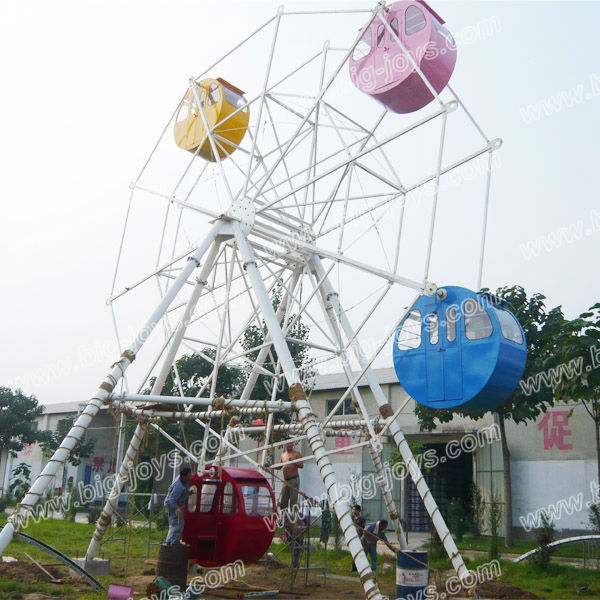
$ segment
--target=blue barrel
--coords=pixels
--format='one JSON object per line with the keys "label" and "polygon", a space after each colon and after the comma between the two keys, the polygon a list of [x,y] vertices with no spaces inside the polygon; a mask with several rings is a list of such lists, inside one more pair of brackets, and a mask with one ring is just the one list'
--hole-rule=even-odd
{"label": "blue barrel", "polygon": [[396,590],[396,600],[425,600],[425,590],[428,585],[429,576],[429,572],[427,552],[423,551],[405,551],[397,553]]}

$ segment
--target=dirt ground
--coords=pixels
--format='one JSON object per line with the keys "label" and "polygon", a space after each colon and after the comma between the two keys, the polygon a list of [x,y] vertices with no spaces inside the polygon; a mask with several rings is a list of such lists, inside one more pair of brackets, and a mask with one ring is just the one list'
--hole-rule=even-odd
{"label": "dirt ground", "polygon": [[[247,568],[245,577],[234,581],[222,588],[210,590],[201,596],[203,600],[235,599],[243,598],[245,594],[262,590],[279,590],[277,597],[285,600],[294,599],[337,600],[349,599],[360,600],[364,597],[358,578],[328,575],[326,584],[322,573],[311,572],[306,586],[304,573],[298,574],[292,591],[289,568],[266,568],[261,565],[254,565]],[[463,590],[457,595],[461,598],[480,598],[505,600],[536,600],[538,596],[496,579],[469,590]],[[47,583],[49,578],[34,565],[27,562],[19,561],[12,563],[0,563],[0,577],[33,584],[40,582]],[[145,598],[147,585],[154,580],[153,568],[145,568],[142,574],[128,576],[122,583],[132,586],[135,591],[135,598]],[[78,589],[89,590],[89,586],[83,579],[69,575],[66,569],[51,567],[46,568],[54,577],[58,578]],[[445,577],[452,574],[438,571],[431,573],[430,583],[434,584],[440,589],[444,589]],[[382,592],[394,598],[395,587],[393,583],[385,582],[382,586]],[[44,594],[27,594],[22,600],[41,600],[49,597]]]}
{"label": "dirt ground", "polygon": [[[40,569],[33,564],[21,561],[6,563],[0,561],[0,577],[22,582],[27,583],[36,583],[42,581],[46,582],[50,580]],[[56,579],[64,579],[64,575],[59,571],[52,567],[45,567]]]}
{"label": "dirt ground", "polygon": [[[455,594],[448,595],[448,600],[452,598],[483,598],[493,600],[539,600],[539,597],[532,593],[524,591],[517,587],[498,579],[479,584],[473,588],[469,589],[462,589]],[[438,590],[444,590],[446,581],[448,577],[454,576],[454,571],[447,571],[437,570],[430,573],[430,583],[436,585]]]}

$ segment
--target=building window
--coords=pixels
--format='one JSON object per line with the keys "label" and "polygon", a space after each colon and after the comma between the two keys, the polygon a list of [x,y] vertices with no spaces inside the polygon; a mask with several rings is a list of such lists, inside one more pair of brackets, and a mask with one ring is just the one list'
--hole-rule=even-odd
{"label": "building window", "polygon": [[[337,409],[336,415],[352,415],[357,414],[357,410],[352,403],[352,399],[349,395],[344,401],[342,406]],[[330,414],[336,405],[339,399],[332,399],[327,401],[327,414]]]}

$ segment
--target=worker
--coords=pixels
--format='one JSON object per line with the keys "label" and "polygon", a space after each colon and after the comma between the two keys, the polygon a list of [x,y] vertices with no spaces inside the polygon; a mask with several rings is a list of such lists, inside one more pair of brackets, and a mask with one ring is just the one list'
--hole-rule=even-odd
{"label": "worker", "polygon": [[166,542],[171,545],[180,543],[180,538],[184,525],[184,521],[182,508],[187,499],[189,480],[191,476],[191,471],[190,467],[183,467],[180,472],[180,476],[173,482],[169,488],[164,504],[168,511],[168,519],[169,529]]}
{"label": "worker", "polygon": [[303,469],[302,454],[294,449],[294,443],[291,441],[285,444],[284,451],[281,456],[281,465],[275,469],[282,469],[283,473],[284,481],[279,504],[282,510],[297,506],[300,484],[299,469]]}
{"label": "worker", "polygon": [[[357,534],[361,537],[365,528],[366,520],[362,515],[362,508],[360,504],[355,504],[352,509],[351,517],[357,531]],[[352,571],[357,571],[356,565],[353,560]]]}
{"label": "worker", "polygon": [[388,523],[385,519],[379,521],[370,523],[365,527],[361,541],[366,554],[370,558],[371,566],[373,573],[376,573],[377,569],[377,542],[381,540],[386,544],[389,549],[396,553],[396,549],[387,539],[385,533]]}

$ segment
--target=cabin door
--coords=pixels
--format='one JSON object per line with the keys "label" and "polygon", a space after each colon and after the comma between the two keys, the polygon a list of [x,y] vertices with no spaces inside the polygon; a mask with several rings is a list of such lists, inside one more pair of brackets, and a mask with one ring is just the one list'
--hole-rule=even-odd
{"label": "cabin door", "polygon": [[425,349],[426,359],[426,370],[428,394],[428,400],[432,402],[438,402],[443,401],[445,397],[443,348],[440,341],[440,319],[437,312],[432,312],[425,316],[423,324],[423,341]]}
{"label": "cabin door", "polygon": [[449,307],[446,312],[442,317],[445,326],[440,330],[443,359],[444,380],[445,400],[451,400],[463,399],[463,391],[462,353],[458,319],[460,315],[454,307]]}
{"label": "cabin door", "polygon": [[209,482],[202,483],[197,511],[199,528],[198,535],[198,555],[201,561],[213,561],[215,556],[216,546],[218,534],[220,499],[220,482]]}

